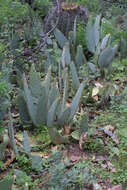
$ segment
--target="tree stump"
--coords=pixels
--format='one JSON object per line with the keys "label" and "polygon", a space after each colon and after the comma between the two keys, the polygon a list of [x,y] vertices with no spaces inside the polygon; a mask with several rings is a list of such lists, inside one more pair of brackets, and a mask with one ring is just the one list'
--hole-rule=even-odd
{"label": "tree stump", "polygon": [[71,31],[73,30],[75,18],[77,19],[77,23],[82,22],[80,21],[84,22],[84,25],[86,25],[88,21],[88,14],[86,9],[82,6],[78,6],[78,5],[74,3],[60,2],[60,13],[58,16],[58,10],[56,4],[54,4],[46,17],[45,16],[44,23],[44,31],[47,32],[51,29],[56,22],[59,15],[59,21],[57,27],[65,36],[68,36],[69,31]]}

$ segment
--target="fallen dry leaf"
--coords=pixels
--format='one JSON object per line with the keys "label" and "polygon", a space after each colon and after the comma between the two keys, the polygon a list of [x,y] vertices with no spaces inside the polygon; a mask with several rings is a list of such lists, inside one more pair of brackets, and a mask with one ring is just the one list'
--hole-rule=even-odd
{"label": "fallen dry leaf", "polygon": [[92,91],[92,97],[96,96],[99,92],[99,87],[94,87]]}
{"label": "fallen dry leaf", "polygon": [[101,83],[97,82],[96,81],[95,86],[98,87],[103,88],[103,85]]}
{"label": "fallen dry leaf", "polygon": [[6,161],[4,165],[5,168],[8,168],[10,164],[14,161],[15,157],[14,151],[11,149],[9,149],[9,151],[11,154],[11,158]]}
{"label": "fallen dry leaf", "polygon": [[113,187],[108,189],[109,190],[122,190],[122,185],[117,185]]}
{"label": "fallen dry leaf", "polygon": [[111,125],[107,125],[103,128],[111,131],[114,131],[114,127]]}
{"label": "fallen dry leaf", "polygon": [[117,169],[115,169],[113,164],[109,161],[105,162],[107,163],[107,166],[111,173],[112,171],[112,173],[117,171],[115,170]]}
{"label": "fallen dry leaf", "polygon": [[99,100],[99,97],[98,96],[94,96],[93,99],[97,101]]}
{"label": "fallen dry leaf", "polygon": [[70,125],[65,125],[64,128],[63,134],[66,136],[70,135],[70,129],[71,129]]}
{"label": "fallen dry leaf", "polygon": [[70,159],[71,161],[72,162],[76,162],[80,160],[80,156],[77,156],[73,155],[73,157],[72,155]]}
{"label": "fallen dry leaf", "polygon": [[114,142],[118,145],[119,144],[119,140],[117,136],[113,133],[110,131],[106,129],[104,129],[105,134],[106,134],[111,137]]}

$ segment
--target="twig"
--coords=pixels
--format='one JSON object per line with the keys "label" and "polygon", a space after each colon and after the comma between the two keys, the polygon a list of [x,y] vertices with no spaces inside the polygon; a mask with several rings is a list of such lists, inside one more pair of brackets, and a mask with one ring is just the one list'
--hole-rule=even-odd
{"label": "twig", "polygon": [[[42,39],[43,42],[42,43],[41,42],[39,46],[31,50],[32,53],[33,51],[32,55],[33,56],[31,56],[26,60],[28,60],[32,59],[35,55],[36,52],[41,50],[41,49],[46,43],[49,35],[54,31],[58,24],[60,16],[60,1],[58,0],[56,0],[57,4],[57,11],[58,15],[55,26],[54,26],[45,34],[44,35]],[[18,58],[20,56],[25,56],[25,53],[23,53],[19,55],[13,58]]]}

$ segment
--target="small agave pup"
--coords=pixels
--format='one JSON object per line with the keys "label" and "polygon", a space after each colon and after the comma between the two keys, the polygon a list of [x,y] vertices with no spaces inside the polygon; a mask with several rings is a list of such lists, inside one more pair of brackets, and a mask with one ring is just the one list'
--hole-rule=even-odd
{"label": "small agave pup", "polygon": [[[13,124],[11,114],[9,110],[9,124],[8,129],[9,127],[8,131],[6,130],[5,130],[0,143],[0,161],[6,160],[5,159],[6,154],[5,154],[7,146],[12,148],[13,150],[12,152],[11,150],[11,160],[12,158],[11,162],[13,161],[15,157],[14,155],[18,154],[18,150],[16,144],[15,138],[14,135]],[[14,180],[12,175],[8,176],[7,178],[7,176],[5,177],[1,180],[0,181],[0,190],[5,190],[3,189],[10,190],[12,188],[13,182]],[[7,160],[4,164],[5,169],[8,165],[8,157]],[[1,177],[4,176],[3,173]],[[12,153],[13,151],[15,152],[13,153]]]}
{"label": "small agave pup", "polygon": [[24,83],[24,87],[22,91],[20,91],[18,100],[19,104],[19,109],[20,115],[22,120],[29,118],[35,126],[41,125],[42,124],[47,126],[52,142],[56,144],[59,143],[64,143],[69,142],[67,138],[60,135],[56,128],[52,127],[55,126],[64,126],[64,123],[68,123],[72,122],[72,120],[78,108],[84,85],[85,84],[81,83],[74,98],[73,98],[72,102],[69,107],[65,107],[66,103],[66,90],[67,78],[67,74],[65,75],[64,90],[62,101],[61,100],[59,90],[54,82],[53,86],[51,83],[51,66],[49,69],[45,79],[43,83],[42,84],[37,75],[34,65],[32,65],[30,73],[30,79],[29,86],[24,73],[23,77]]}

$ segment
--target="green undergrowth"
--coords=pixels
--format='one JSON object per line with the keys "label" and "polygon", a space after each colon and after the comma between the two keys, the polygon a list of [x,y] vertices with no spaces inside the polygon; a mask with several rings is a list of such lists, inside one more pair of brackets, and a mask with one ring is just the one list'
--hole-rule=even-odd
{"label": "green undergrowth", "polygon": [[[68,39],[55,27],[50,36],[44,36],[43,19],[48,13],[52,5],[51,1],[44,1],[36,0],[30,5],[30,1],[14,0],[0,0],[0,7],[0,72],[0,174],[0,189],[12,190],[16,189],[23,190],[76,190],[93,189],[94,184],[99,186],[99,190],[106,189],[108,183],[112,186],[116,184],[121,184],[125,185],[127,181],[127,82],[127,46],[126,42],[127,34],[126,30],[127,26],[127,18],[125,9],[113,5],[106,10],[104,16],[100,15],[101,6],[99,0],[88,1],[90,0],[71,1],[83,6],[88,9],[89,21],[87,27],[81,22],[70,31]],[[8,189],[3,187],[3,185],[8,184]],[[8,182],[10,174],[13,179]],[[124,20],[119,23],[119,18]],[[2,180],[7,177],[7,182]],[[47,42],[43,44],[46,38]],[[6,169],[7,162],[9,164]]]}

